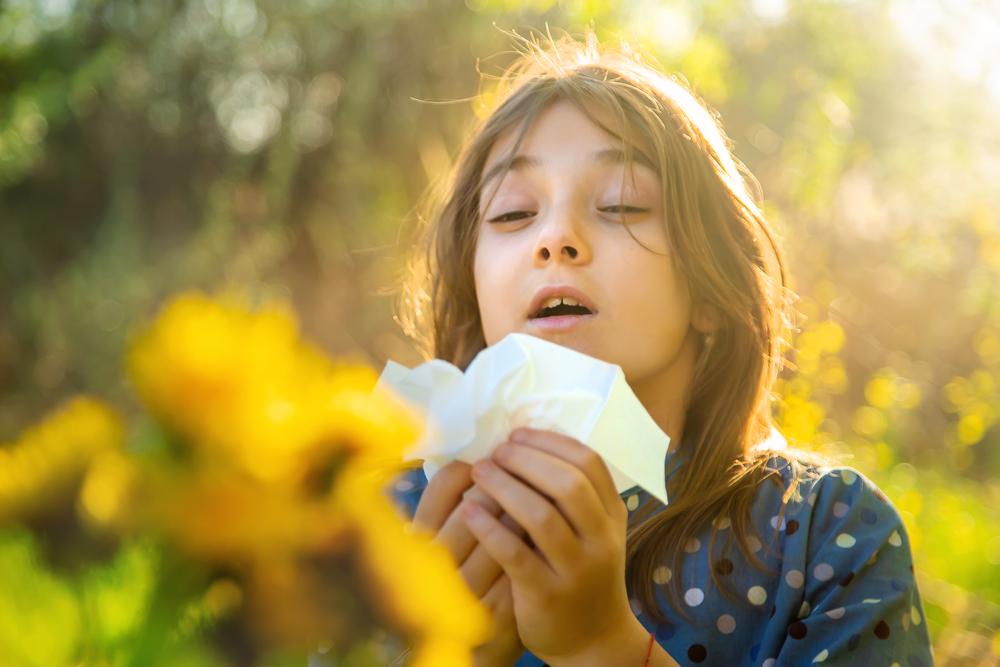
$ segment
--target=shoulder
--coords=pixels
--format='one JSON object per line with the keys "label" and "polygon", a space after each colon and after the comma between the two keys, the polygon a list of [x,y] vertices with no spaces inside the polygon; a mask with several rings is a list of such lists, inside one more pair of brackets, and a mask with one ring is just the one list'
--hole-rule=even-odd
{"label": "shoulder", "polygon": [[765,531],[771,530],[781,546],[799,552],[804,566],[808,563],[823,564],[817,571],[818,578],[845,576],[879,554],[886,557],[886,565],[899,574],[913,578],[912,554],[906,527],[900,513],[882,490],[867,476],[853,467],[822,462],[807,453],[801,457],[793,452],[771,455],[767,462],[768,472],[757,490],[751,511],[753,522]]}
{"label": "shoulder", "polygon": [[[784,453],[771,456],[767,466],[774,471],[772,482],[773,491],[769,495],[779,494],[788,504],[807,513],[812,533],[820,538],[834,530],[847,531],[853,528],[866,535],[878,535],[892,546],[901,546],[906,540],[905,526],[899,511],[877,484],[853,466],[820,463],[807,456],[803,458]],[[829,536],[843,544],[859,537],[847,532]]]}
{"label": "shoulder", "polygon": [[873,481],[852,466],[824,465],[779,455],[768,460],[778,484],[764,484],[758,495],[761,513],[772,513],[771,525],[778,534],[780,582],[801,594],[801,610],[786,619],[788,637],[777,656],[780,664],[808,664],[822,660],[830,664],[932,664],[930,645],[907,532],[899,511]]}

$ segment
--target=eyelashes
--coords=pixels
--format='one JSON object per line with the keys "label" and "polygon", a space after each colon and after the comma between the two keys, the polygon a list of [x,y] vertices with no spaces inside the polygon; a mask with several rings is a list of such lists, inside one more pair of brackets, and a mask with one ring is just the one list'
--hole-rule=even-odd
{"label": "eyelashes", "polygon": [[[536,214],[531,211],[511,211],[487,220],[490,223],[498,223],[513,222]],[[632,206],[619,206],[602,207],[597,210],[602,212],[620,215],[642,213],[646,213],[650,209]]]}
{"label": "eyelashes", "polygon": [[527,216],[533,215],[533,213],[526,211],[512,211],[487,220],[487,222],[494,223],[513,222]]}

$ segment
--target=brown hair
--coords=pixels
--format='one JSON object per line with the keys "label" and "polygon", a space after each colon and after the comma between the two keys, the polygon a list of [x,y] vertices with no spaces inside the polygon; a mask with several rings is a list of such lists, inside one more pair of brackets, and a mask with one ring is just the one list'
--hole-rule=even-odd
{"label": "brown hair", "polygon": [[[686,617],[680,602],[682,546],[713,523],[709,549],[710,564],[719,528],[712,519],[728,517],[732,524],[723,549],[729,549],[733,538],[754,568],[769,570],[750,548],[750,508],[759,485],[768,477],[781,488],[781,474],[767,463],[776,450],[759,446],[771,433],[771,387],[781,369],[787,334],[794,330],[794,294],[790,289],[779,243],[760,210],[759,184],[734,156],[715,115],[682,83],[646,64],[624,44],[620,50],[605,49],[589,31],[583,43],[567,35],[544,46],[513,34],[521,56],[501,75],[493,108],[476,122],[447,180],[431,191],[416,254],[408,262],[399,306],[403,330],[418,342],[424,355],[447,360],[464,370],[485,344],[473,278],[473,262],[479,222],[480,177],[491,147],[505,130],[519,126],[519,133],[507,159],[512,158],[536,115],[555,100],[569,100],[600,127],[623,142],[628,160],[633,149],[644,151],[659,171],[669,246],[695,302],[712,305],[720,315],[718,328],[703,343],[693,376],[680,452],[687,462],[669,479],[670,504],[654,517],[637,516],[628,537],[626,581],[644,609],[660,622],[664,621],[653,591],[653,572],[661,565],[671,566],[670,604]],[[784,494],[781,512],[811,464],[824,461],[807,452],[787,448],[779,453],[793,469],[793,481]],[[713,567],[710,576],[728,598],[745,599],[724,588]],[[614,128],[597,117],[618,119]]]}

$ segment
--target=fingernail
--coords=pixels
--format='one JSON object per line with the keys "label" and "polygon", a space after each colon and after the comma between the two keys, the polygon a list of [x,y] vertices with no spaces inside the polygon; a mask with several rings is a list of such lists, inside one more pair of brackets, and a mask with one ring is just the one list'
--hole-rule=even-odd
{"label": "fingernail", "polygon": [[494,469],[494,465],[487,459],[483,459],[473,464],[473,473],[477,476],[485,476],[491,473]]}
{"label": "fingernail", "polygon": [[509,438],[514,442],[523,443],[527,441],[527,432],[521,428],[513,430]]}

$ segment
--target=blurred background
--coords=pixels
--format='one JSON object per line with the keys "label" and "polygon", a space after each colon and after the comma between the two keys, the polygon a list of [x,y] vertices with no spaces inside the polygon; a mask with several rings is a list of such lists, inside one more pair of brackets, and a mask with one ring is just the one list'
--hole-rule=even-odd
{"label": "blurred background", "polygon": [[130,330],[178,289],[230,287],[294,302],[307,335],[330,353],[381,367],[389,357],[412,366],[421,359],[393,320],[393,291],[421,195],[444,174],[481,105],[473,99],[512,58],[506,30],[579,33],[589,24],[607,44],[624,38],[688,81],[721,115],[737,153],[762,184],[768,216],[784,240],[803,317],[794,360],[777,385],[776,416],[790,442],[839,456],[879,484],[904,516],[914,548],[918,578],[939,665],[1000,664],[1000,125],[995,110],[1000,101],[1000,7],[992,0],[669,1],[363,0],[6,0],[0,2],[0,443],[64,398],[85,391],[128,405],[121,358]]}

